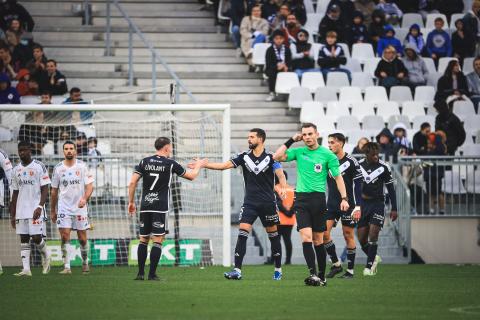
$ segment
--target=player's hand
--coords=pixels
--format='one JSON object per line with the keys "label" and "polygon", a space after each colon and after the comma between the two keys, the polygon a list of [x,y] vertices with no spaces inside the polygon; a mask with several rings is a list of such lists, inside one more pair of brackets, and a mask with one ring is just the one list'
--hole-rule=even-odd
{"label": "player's hand", "polygon": [[42,209],[40,208],[36,208],[34,211],[33,216],[33,220],[36,220],[40,218],[42,211]]}
{"label": "player's hand", "polygon": [[13,229],[16,229],[16,220],[14,217],[10,219],[10,222]]}
{"label": "player's hand", "polygon": [[78,204],[78,208],[81,208],[85,207],[86,203],[87,203],[86,199],[82,197],[79,202]]}
{"label": "player's hand", "polygon": [[50,217],[52,222],[55,223],[57,222],[57,212],[55,211],[51,211]]}
{"label": "player's hand", "polygon": [[279,194],[281,199],[283,200],[286,199],[287,195],[287,188],[286,186],[282,186],[280,189],[280,190]]}
{"label": "player's hand", "polygon": [[130,216],[133,216],[136,212],[136,208],[135,203],[131,202],[128,205],[128,212]]}
{"label": "player's hand", "polygon": [[302,139],[302,135],[301,133],[297,133],[291,138],[296,142],[303,140]]}
{"label": "player's hand", "polygon": [[390,217],[392,221],[394,221],[398,218],[398,214],[396,210],[392,210],[390,213]]}
{"label": "player's hand", "polygon": [[356,222],[358,222],[360,220],[361,216],[361,210],[359,209],[354,209],[351,215],[352,219]]}
{"label": "player's hand", "polygon": [[346,200],[342,200],[340,204],[340,210],[343,211],[348,211],[348,210],[350,206],[348,202]]}

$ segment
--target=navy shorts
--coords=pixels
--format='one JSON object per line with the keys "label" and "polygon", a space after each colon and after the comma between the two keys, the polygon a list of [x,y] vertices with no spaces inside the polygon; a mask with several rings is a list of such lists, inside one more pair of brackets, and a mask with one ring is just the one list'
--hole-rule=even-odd
{"label": "navy shorts", "polygon": [[167,233],[166,228],[166,213],[154,212],[140,212],[140,236],[151,236],[149,235],[158,236],[164,235]]}
{"label": "navy shorts", "polygon": [[260,219],[263,226],[266,227],[270,227],[279,224],[279,217],[277,212],[277,208],[276,203],[272,202],[270,203],[246,204],[246,203],[242,206],[239,219],[239,223],[246,223],[252,225],[258,217]]}
{"label": "navy shorts", "polygon": [[349,210],[345,212],[341,211],[327,210],[326,219],[327,220],[335,220],[335,223],[339,221],[340,219],[342,222],[342,226],[348,227],[355,228],[356,224],[356,223],[352,218],[352,214],[353,210]]}
{"label": "navy shorts", "polygon": [[373,200],[375,201],[363,200],[361,207],[361,217],[358,223],[358,228],[369,226],[371,224],[377,225],[383,227],[385,216],[385,205],[383,201]]}
{"label": "navy shorts", "polygon": [[294,208],[296,216],[297,224],[297,229],[300,230],[307,227],[312,228],[312,232],[322,232],[326,231],[326,200],[325,193],[319,192],[303,193],[295,193],[295,197]]}

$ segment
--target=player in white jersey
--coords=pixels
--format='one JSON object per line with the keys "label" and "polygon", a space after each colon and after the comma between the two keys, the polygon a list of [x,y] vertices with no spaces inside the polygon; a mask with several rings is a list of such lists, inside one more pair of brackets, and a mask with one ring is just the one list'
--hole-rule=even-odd
{"label": "player in white jersey", "polygon": [[[11,188],[12,165],[8,157],[8,155],[4,150],[0,149],[0,207],[4,208],[5,204],[4,198],[5,196],[4,192],[5,190],[4,186],[4,182],[7,182],[8,186]],[[4,273],[2,268],[1,261],[0,262],[0,275]]]}
{"label": "player in white jersey", "polygon": [[88,258],[88,250],[87,231],[90,227],[88,216],[87,203],[93,191],[93,177],[89,172],[86,163],[77,159],[76,144],[72,141],[67,141],[63,144],[64,160],[55,166],[52,177],[51,206],[51,220],[56,223],[60,233],[62,242],[61,246],[64,265],[64,269],[59,273],[64,274],[71,274],[69,251],[71,229],[76,230],[79,241],[82,261],[82,273],[89,273]]}
{"label": "player in white jersey", "polygon": [[43,274],[47,274],[50,269],[50,258],[47,252],[46,243],[44,239],[45,233],[44,221],[46,221],[45,214],[45,204],[48,198],[48,187],[50,180],[46,167],[39,161],[31,159],[31,143],[26,141],[21,141],[18,145],[18,154],[21,161],[13,170],[12,183],[13,194],[10,205],[11,225],[20,236],[21,244],[21,254],[23,270],[13,275],[18,276],[31,276],[30,263],[30,238],[35,243],[42,256]]}

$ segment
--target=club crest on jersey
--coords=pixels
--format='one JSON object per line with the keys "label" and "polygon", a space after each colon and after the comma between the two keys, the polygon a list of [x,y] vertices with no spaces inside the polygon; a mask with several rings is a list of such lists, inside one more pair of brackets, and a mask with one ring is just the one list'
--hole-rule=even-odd
{"label": "club crest on jersey", "polygon": [[29,173],[30,176],[34,176],[34,171],[30,170]]}
{"label": "club crest on jersey", "polygon": [[315,164],[314,166],[314,170],[317,174],[318,173],[322,172],[323,166],[322,168],[322,164]]}
{"label": "club crest on jersey", "polygon": [[80,176],[80,171],[78,170],[75,172],[76,176]]}

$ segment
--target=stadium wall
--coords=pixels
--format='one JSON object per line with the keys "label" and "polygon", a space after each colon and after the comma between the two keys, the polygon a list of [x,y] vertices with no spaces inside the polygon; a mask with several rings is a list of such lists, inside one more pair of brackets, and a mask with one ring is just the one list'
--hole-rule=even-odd
{"label": "stadium wall", "polygon": [[454,218],[448,217],[430,218],[416,218],[412,217],[411,224],[411,239],[412,247],[425,262],[431,264],[445,263],[446,264],[480,264],[480,219],[477,217]]}

